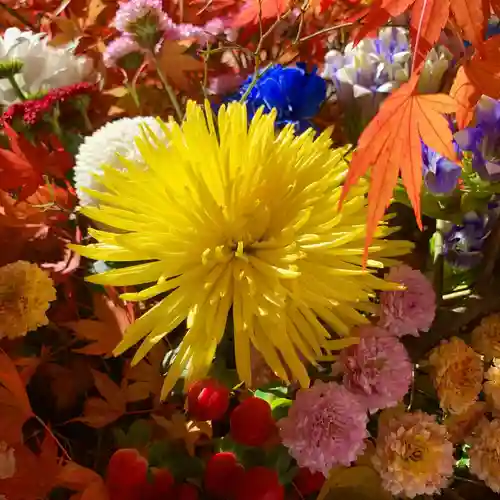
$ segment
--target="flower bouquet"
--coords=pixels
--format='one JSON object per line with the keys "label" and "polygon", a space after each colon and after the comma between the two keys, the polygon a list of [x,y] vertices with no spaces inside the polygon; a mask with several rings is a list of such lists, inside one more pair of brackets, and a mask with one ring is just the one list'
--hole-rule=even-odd
{"label": "flower bouquet", "polygon": [[0,498],[4,500],[389,500],[393,498],[495,499],[500,492],[500,28],[499,0],[189,0],[3,0],[0,10]]}

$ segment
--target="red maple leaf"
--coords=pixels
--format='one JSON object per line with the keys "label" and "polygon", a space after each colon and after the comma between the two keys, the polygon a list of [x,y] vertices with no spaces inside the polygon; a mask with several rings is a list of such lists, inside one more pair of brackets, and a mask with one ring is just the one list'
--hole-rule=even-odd
{"label": "red maple leaf", "polygon": [[73,160],[70,154],[65,151],[55,139],[51,138],[48,146],[41,144],[35,146],[21,134],[17,134],[8,124],[4,123],[4,130],[10,142],[11,150],[0,149],[0,189],[5,191],[20,190],[18,199],[23,200],[35,192],[38,187],[45,184],[43,176],[48,175],[58,178],[64,178],[65,173],[73,166]]}

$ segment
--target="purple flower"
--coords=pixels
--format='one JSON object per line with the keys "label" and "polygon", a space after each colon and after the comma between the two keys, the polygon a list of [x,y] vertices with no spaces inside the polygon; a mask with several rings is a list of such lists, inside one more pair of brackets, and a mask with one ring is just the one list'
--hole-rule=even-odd
{"label": "purple flower", "polygon": [[141,57],[143,50],[131,36],[127,35],[123,35],[111,41],[107,46],[103,56],[103,61],[106,67],[111,67],[119,65],[129,56],[133,54]]}
{"label": "purple flower", "polygon": [[403,345],[397,338],[376,336],[378,328],[373,327],[375,335],[370,335],[371,328],[364,329],[369,335],[361,337],[359,343],[343,350],[340,355],[340,363],[344,375],[343,383],[350,391],[359,396],[360,400],[370,412],[375,412],[381,409],[394,406],[402,399],[407,392],[412,378],[413,366]]}
{"label": "purple flower", "polygon": [[407,290],[397,291],[385,291],[380,294],[381,312],[378,326],[387,330],[397,337],[408,335],[418,336],[418,331],[428,331],[434,319],[436,306],[436,298],[432,285],[420,271],[413,269],[406,265],[391,268],[386,280],[388,281],[403,284]]}
{"label": "purple flower", "polygon": [[443,253],[447,261],[454,266],[459,268],[468,269],[476,266],[481,262],[483,245],[490,231],[492,221],[495,217],[493,213],[484,215],[474,212],[470,212],[464,215],[462,225],[453,225],[448,232],[444,234]]}
{"label": "purple flower", "polygon": [[476,126],[463,129],[455,134],[455,140],[462,150],[472,153],[472,167],[479,174],[482,179],[496,182],[500,180],[500,102],[488,97],[483,97],[478,105],[476,109]]}
{"label": "purple flower", "polygon": [[424,180],[427,187],[432,193],[439,194],[447,194],[454,190],[460,177],[462,170],[461,166],[453,162],[442,156],[426,145],[422,142],[422,150],[423,170]]}
{"label": "purple flower", "polygon": [[283,443],[289,450],[290,454],[296,459],[299,466],[308,468],[312,471],[318,471],[327,476],[331,468],[337,465],[349,466],[364,450],[365,446],[364,440],[368,437],[366,427],[368,419],[365,408],[360,402],[357,397],[342,386],[335,382],[325,383],[318,380],[312,388],[299,390],[287,416],[278,422]]}
{"label": "purple flower", "polygon": [[130,0],[127,2],[121,3],[114,19],[114,25],[118,31],[131,36],[142,47],[148,50],[153,50],[161,40],[163,36],[168,35],[169,31],[174,30],[174,23],[162,9],[162,0]]}

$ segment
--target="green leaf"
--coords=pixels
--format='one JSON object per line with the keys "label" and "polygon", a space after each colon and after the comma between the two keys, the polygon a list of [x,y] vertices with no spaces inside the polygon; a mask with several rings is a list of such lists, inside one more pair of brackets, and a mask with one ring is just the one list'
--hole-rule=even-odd
{"label": "green leaf", "polygon": [[284,398],[276,398],[271,403],[272,414],[273,418],[277,421],[287,416],[290,408],[292,404],[292,400]]}

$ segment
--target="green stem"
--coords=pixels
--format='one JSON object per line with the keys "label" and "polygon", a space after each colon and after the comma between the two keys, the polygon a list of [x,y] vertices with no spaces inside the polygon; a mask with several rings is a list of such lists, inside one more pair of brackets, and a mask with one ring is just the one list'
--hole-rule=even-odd
{"label": "green stem", "polygon": [[155,67],[157,73],[161,81],[164,88],[167,93],[174,108],[178,119],[180,124],[183,119],[183,114],[178,100],[175,92],[169,84],[166,78],[158,64],[158,60],[154,59]]}
{"label": "green stem", "polygon": [[444,242],[443,233],[445,226],[445,221],[438,219],[436,222],[436,231],[434,235],[433,273],[433,282],[436,295],[437,304],[441,303],[443,295],[444,267],[444,254],[443,256]]}
{"label": "green stem", "polygon": [[14,75],[9,75],[7,78],[11,84],[17,95],[22,101],[26,101],[26,97],[23,92],[16,80]]}

